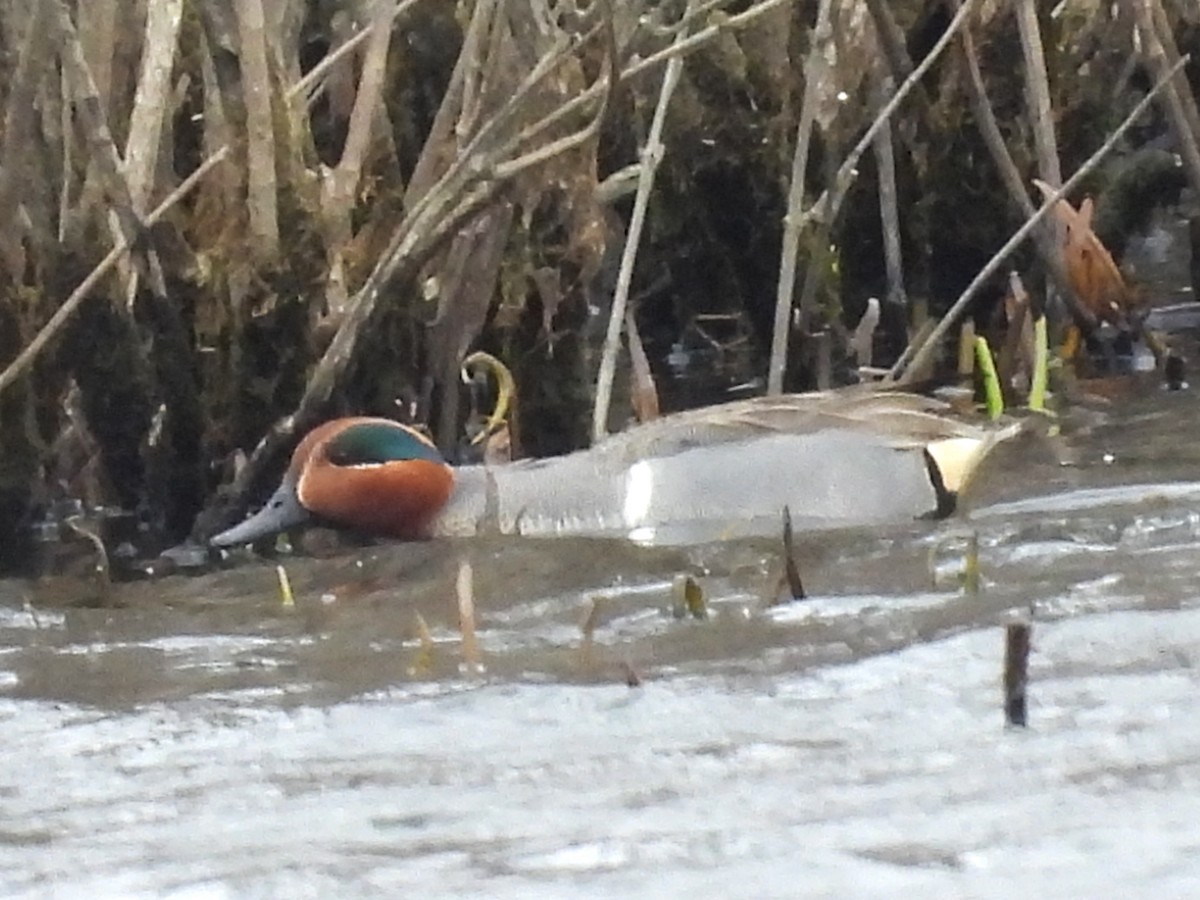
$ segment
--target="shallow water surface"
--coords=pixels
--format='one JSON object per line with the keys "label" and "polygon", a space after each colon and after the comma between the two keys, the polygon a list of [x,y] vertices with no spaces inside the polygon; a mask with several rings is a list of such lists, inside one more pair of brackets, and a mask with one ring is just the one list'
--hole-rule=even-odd
{"label": "shallow water surface", "polygon": [[[809,601],[772,606],[782,569],[777,538],[748,536],[681,546],[637,547],[620,541],[500,539],[373,547],[325,560],[286,560],[297,603],[281,605],[273,564],[249,561],[220,573],[121,586],[119,609],[75,609],[25,583],[0,583],[0,720],[7,764],[0,770],[0,893],[12,896],[771,897],[1187,896],[1200,876],[1195,798],[1200,792],[1200,465],[1195,398],[1155,392],[1082,416],[1063,441],[1013,447],[974,489],[972,509],[952,521],[799,536],[798,550]],[[999,691],[1004,623],[1020,615],[1034,620],[1029,729],[1004,728]],[[480,664],[464,658],[454,588],[463,560],[473,567]],[[676,618],[675,581],[690,574],[706,591],[708,619]],[[964,593],[960,578],[970,543],[979,546],[981,593]],[[580,625],[590,614],[595,636],[586,642]],[[419,612],[432,642],[418,638]]]}

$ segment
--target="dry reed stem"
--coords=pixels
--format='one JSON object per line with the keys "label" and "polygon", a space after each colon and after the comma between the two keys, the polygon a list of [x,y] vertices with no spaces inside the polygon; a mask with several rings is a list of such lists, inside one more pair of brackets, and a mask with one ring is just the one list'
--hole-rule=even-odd
{"label": "dry reed stem", "polygon": [[[158,163],[164,121],[170,113],[171,81],[178,33],[182,19],[182,0],[163,0],[148,7],[141,73],[139,77],[123,161],[133,211],[140,218],[146,209]],[[149,263],[155,271],[151,284],[160,297],[165,295],[165,281],[155,255],[151,250]],[[136,295],[138,276],[135,270],[127,280],[127,306],[131,309]]]}
{"label": "dry reed stem", "polygon": [[1033,333],[1030,298],[1016,270],[1009,272],[1009,289],[1005,299],[1006,328],[1004,341],[996,361],[997,374],[1008,405],[1015,405],[1017,400],[1015,388],[1016,376],[1023,368],[1031,374],[1033,370]]}
{"label": "dry reed stem", "polygon": [[170,111],[168,102],[171,98],[171,78],[183,8],[183,0],[158,0],[148,6],[142,63],[124,156],[124,166],[134,211],[140,215],[147,207],[160,152],[160,141],[165,119]]}
{"label": "dry reed stem", "polygon": [[[85,58],[92,72],[98,95],[107,107],[111,99],[113,75],[114,49],[117,44],[118,16],[123,0],[88,0],[77,4],[76,12],[79,32]],[[48,5],[44,0],[39,0],[38,5],[44,7]]]}
{"label": "dry reed stem", "polygon": [[873,367],[873,361],[874,338],[881,316],[881,303],[876,297],[869,297],[867,305],[848,342],[850,351],[854,354],[857,367]]}
{"label": "dry reed stem", "polygon": [[99,587],[102,595],[107,596],[111,590],[111,572],[108,552],[103,540],[98,533],[94,525],[88,523],[82,515],[73,515],[66,519],[65,523],[71,531],[85,539],[91,544],[96,553],[95,574],[99,582]]}
{"label": "dry reed stem", "polygon": [[1030,117],[1041,177],[1052,184],[1060,184],[1062,179],[1044,51],[1037,15],[1036,0],[1018,0],[1015,9],[1025,66],[1025,85]]}
{"label": "dry reed stem", "polygon": [[247,203],[252,241],[251,256],[261,264],[269,265],[277,259],[279,251],[279,229],[277,205],[276,154],[272,106],[273,90],[268,66],[264,14],[261,0],[234,0],[237,23],[243,98],[246,114],[247,156]]}
{"label": "dry reed stem", "polygon": [[[803,215],[804,192],[810,143],[822,90],[828,90],[826,57],[832,37],[831,26],[832,0],[820,0],[812,38],[812,43],[805,69],[805,84],[792,161],[787,212],[784,219],[780,263],[768,374],[767,395],[782,394],[791,328],[791,321]],[[805,305],[802,300],[801,307],[803,313]]]}
{"label": "dry reed stem", "polygon": [[[892,137],[892,129],[890,125],[881,128],[873,145],[878,175],[878,189],[886,271],[888,301],[907,309],[907,295],[905,290],[894,148]],[[895,88],[891,77],[883,73],[878,66],[874,80],[877,95],[881,105]]]}
{"label": "dry reed stem", "polygon": [[1117,142],[1133,124],[1186,61],[1185,56],[1165,75],[1131,111],[1113,133],[1073,175],[1067,182],[1054,192],[993,256],[967,287],[912,356],[911,361],[902,367],[903,357],[890,372],[889,379],[902,387],[910,382],[913,373],[917,373],[931,365],[941,339],[957,321],[977,292],[1004,263],[1008,257],[1050,213],[1055,203],[1075,188],[1111,151]]}
{"label": "dry reed stem", "polygon": [[366,30],[370,35],[341,157],[335,168],[328,172],[322,186],[322,212],[327,231],[326,244],[329,257],[326,297],[329,314],[338,318],[343,313],[347,297],[344,281],[345,257],[352,234],[351,214],[354,210],[362,170],[381,97],[391,35],[389,27],[394,8],[389,0],[375,0],[370,27]]}
{"label": "dry reed stem", "polygon": [[[627,302],[649,201],[658,167],[665,153],[665,146],[662,138],[667,112],[682,69],[682,57],[671,57],[665,69],[651,126],[642,152],[637,191],[619,267],[597,379],[596,396],[592,419],[592,441],[598,443],[608,432],[608,419],[614,378]],[[677,44],[686,40],[686,33],[681,31],[675,40]]]}
{"label": "dry reed stem", "polygon": [[[380,103],[391,35],[388,25],[394,13],[389,0],[376,0],[368,32],[370,38],[363,62],[356,95],[340,160],[330,176],[329,201],[342,212],[349,233],[349,212],[352,207],[370,141],[376,108]],[[326,214],[333,214],[335,209],[327,209]]]}
{"label": "dry reed stem", "polygon": [[642,341],[633,308],[629,307],[626,312],[626,332],[631,368],[630,390],[632,404],[636,419],[640,423],[657,419],[660,415],[660,406],[658,392],[649,360]]}
{"label": "dry reed stem", "polygon": [[[113,211],[119,235],[132,244],[141,232],[141,222],[134,208],[123,162],[112,136],[102,102],[83,53],[77,31],[62,0],[49,0],[55,8],[55,23],[61,48],[60,57],[70,88],[79,120],[89,152],[89,162],[95,167]],[[152,287],[161,295],[166,292],[160,278]]]}

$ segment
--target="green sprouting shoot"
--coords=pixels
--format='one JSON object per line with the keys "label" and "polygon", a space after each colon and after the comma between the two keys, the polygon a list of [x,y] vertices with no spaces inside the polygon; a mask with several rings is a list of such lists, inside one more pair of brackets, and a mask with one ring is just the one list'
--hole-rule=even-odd
{"label": "green sprouting shoot", "polygon": [[294,595],[290,584],[290,580],[286,571],[282,565],[276,565],[276,571],[281,602],[281,606],[285,608],[294,608],[295,604]]}
{"label": "green sprouting shoot", "polygon": [[985,396],[986,408],[989,419],[994,420],[998,419],[1004,411],[1004,402],[994,361],[991,351],[986,339],[981,336],[976,336],[974,345],[978,364],[983,381]]}
{"label": "green sprouting shoot", "polygon": [[693,619],[704,619],[708,617],[708,609],[703,590],[697,581],[689,575],[683,574],[677,574],[673,580],[672,589],[672,611],[675,618],[684,618],[690,615]]}
{"label": "green sprouting shoot", "polygon": [[1029,393],[1028,405],[1031,410],[1045,413],[1048,378],[1049,354],[1046,316],[1038,316],[1034,323],[1034,362]]}

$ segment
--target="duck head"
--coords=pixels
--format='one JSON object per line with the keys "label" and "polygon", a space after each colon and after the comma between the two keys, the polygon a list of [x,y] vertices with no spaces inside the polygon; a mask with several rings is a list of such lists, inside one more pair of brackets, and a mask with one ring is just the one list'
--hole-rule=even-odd
{"label": "duck head", "polygon": [[210,546],[226,547],[247,543],[308,523],[333,525],[372,535],[412,539],[424,536],[431,520],[447,502],[454,484],[453,472],[433,444],[420,432],[391,420],[367,417],[335,419],[313,430],[301,441],[281,482],[265,506],[247,520],[209,539]]}

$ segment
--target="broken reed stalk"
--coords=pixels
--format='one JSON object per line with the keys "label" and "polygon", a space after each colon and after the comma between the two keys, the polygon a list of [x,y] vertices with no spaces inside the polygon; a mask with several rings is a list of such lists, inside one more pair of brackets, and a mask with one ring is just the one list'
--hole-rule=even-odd
{"label": "broken reed stalk", "polygon": [[462,640],[462,652],[465,669],[471,673],[477,673],[483,670],[482,658],[477,636],[473,584],[473,568],[467,560],[460,560],[456,582],[457,609]]}
{"label": "broken reed stalk", "polygon": [[[305,93],[308,104],[313,102],[319,95],[326,82],[325,77],[330,70],[356,49],[373,34],[378,22],[374,20],[371,23],[330,52],[315,66],[304,75],[286,94],[286,99],[290,101]],[[389,28],[393,20],[423,0],[403,0],[394,4],[386,19],[385,25]]]}
{"label": "broken reed stalk", "polygon": [[1027,705],[1028,661],[1031,644],[1031,625],[1027,623],[1011,623],[1006,626],[1005,643],[1005,655],[1003,679],[1005,721],[1008,726],[1025,727],[1027,723]]}
{"label": "broken reed stalk", "polygon": [[795,551],[793,525],[789,507],[785,506],[783,513],[783,531],[782,538],[784,558],[786,583],[790,596],[793,601],[806,599],[806,593],[802,583]]}
{"label": "broken reed stalk", "polygon": [[[683,63],[682,56],[673,56],[666,65],[652,122],[641,157],[635,201],[620,262],[598,374],[592,420],[592,442],[597,443],[608,434],[608,419],[615,372],[629,292],[648,205],[658,167],[665,153],[665,147],[662,137],[670,101],[680,77]],[[687,39],[686,30],[681,30],[675,39],[677,44]]]}
{"label": "broken reed stalk", "polygon": [[631,367],[630,388],[633,409],[638,422],[643,423],[659,418],[660,408],[658,392],[651,365],[640,335],[633,307],[628,307],[626,313],[626,335]]}
{"label": "broken reed stalk", "polygon": [[[816,202],[797,219],[793,216],[790,202],[785,225],[785,235],[792,229],[797,237],[814,219],[829,223],[835,218],[856,175],[859,161],[894,112],[962,28],[977,0],[965,0],[943,34],[879,113],[838,169],[832,187],[823,192]],[[781,259],[781,272],[777,294],[771,354],[768,371],[768,394],[780,394],[787,357],[791,314],[792,286],[787,279]]]}
{"label": "broken reed stalk", "polygon": [[941,340],[961,316],[980,289],[1006,261],[1008,257],[1050,213],[1059,200],[1071,191],[1099,164],[1169,82],[1170,78],[1186,63],[1189,57],[1184,57],[1163,77],[1131,111],[1105,142],[1080,167],[1062,186],[1055,191],[994,255],[940,320],[921,346],[913,353],[906,367],[901,367],[902,358],[892,369],[887,380],[901,387],[909,385],[914,374],[931,365]]}
{"label": "broken reed stalk", "polygon": [[998,377],[1007,403],[1016,405],[1015,387],[1017,375],[1023,362],[1032,368],[1032,344],[1027,342],[1027,336],[1031,338],[1030,317],[1030,298],[1018,273],[1013,269],[1008,276],[1009,290],[1004,302],[1006,322],[1004,337],[995,361]]}
{"label": "broken reed stalk", "polygon": [[601,597],[594,597],[589,604],[587,613],[580,625],[582,636],[585,644],[590,646],[594,637],[594,633],[599,621],[601,605]]}
{"label": "broken reed stalk", "polygon": [[[849,348],[855,357],[856,364],[861,370],[865,367],[871,367],[874,363],[873,351],[875,334],[881,317],[881,306],[878,298],[869,296],[866,307],[849,340]],[[901,284],[899,290],[904,291]]]}

